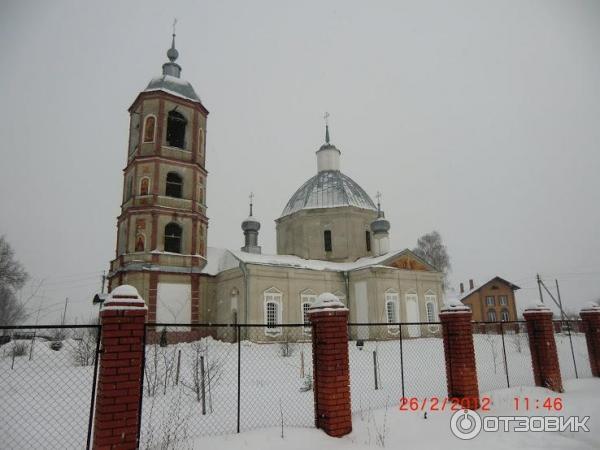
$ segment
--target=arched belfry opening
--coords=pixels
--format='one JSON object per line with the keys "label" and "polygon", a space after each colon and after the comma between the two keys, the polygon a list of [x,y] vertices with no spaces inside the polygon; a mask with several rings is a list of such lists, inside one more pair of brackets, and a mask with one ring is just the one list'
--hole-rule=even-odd
{"label": "arched belfry opening", "polygon": [[174,109],[174,110],[169,111],[167,121],[167,135],[166,133],[167,144],[170,146],[180,148],[185,148],[185,132],[187,124],[187,121],[183,114],[180,113]]}

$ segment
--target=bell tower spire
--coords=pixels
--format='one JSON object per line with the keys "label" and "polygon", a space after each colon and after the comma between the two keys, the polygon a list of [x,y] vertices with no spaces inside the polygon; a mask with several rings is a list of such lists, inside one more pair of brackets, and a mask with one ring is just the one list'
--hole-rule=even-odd
{"label": "bell tower spire", "polygon": [[163,75],[169,75],[180,79],[181,71],[181,66],[175,62],[178,58],[179,54],[175,46],[176,29],[177,19],[174,19],[173,26],[172,39],[172,43],[170,48],[168,49],[167,54],[169,61],[162,66],[163,70]]}

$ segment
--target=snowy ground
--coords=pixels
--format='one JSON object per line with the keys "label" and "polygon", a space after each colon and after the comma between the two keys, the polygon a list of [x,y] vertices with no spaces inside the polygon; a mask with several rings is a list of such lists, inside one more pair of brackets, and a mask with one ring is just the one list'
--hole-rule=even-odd
{"label": "snowy ground", "polygon": [[[600,379],[585,379],[581,380],[570,380],[565,383],[565,392],[559,396],[563,399],[564,408],[561,414],[567,415],[590,416],[588,424],[590,432],[568,433],[521,433],[513,432],[481,433],[473,440],[463,441],[451,435],[449,423],[452,412],[431,412],[425,420],[422,412],[399,411],[397,407],[375,410],[370,413],[356,413],[353,417],[353,433],[340,439],[329,437],[317,429],[284,428],[284,437],[281,439],[281,427],[250,431],[237,435],[200,438],[180,448],[218,448],[222,450],[281,448],[288,450],[323,449],[371,449],[375,448],[410,449],[481,449],[492,450],[545,449],[600,449]],[[559,395],[545,389],[532,387],[519,387],[488,392],[492,400],[490,415],[516,415],[513,397],[529,397],[531,401]],[[557,413],[536,411],[527,413],[521,412],[517,415],[557,415]],[[377,437],[384,435],[383,444]]]}
{"label": "snowy ground", "polygon": [[[397,411],[404,383],[406,397],[426,398],[447,396],[443,347],[441,338],[430,337],[402,340],[402,366],[399,340],[367,341],[359,348],[354,340],[349,344],[352,405],[356,433],[340,441],[323,440],[321,433],[313,429],[313,391],[303,389],[312,375],[312,347],[310,342],[289,344],[260,344],[243,341],[240,350],[240,426],[242,434],[237,436],[238,345],[207,338],[193,343],[147,346],[141,443],[143,448],[188,448],[195,439],[214,439],[214,435],[222,435],[218,442],[235,448],[241,443],[274,439],[273,446],[279,446],[280,424],[283,417],[287,445],[316,441],[330,447],[339,443],[377,446],[377,427],[382,428],[384,412],[387,405],[390,440],[401,430],[433,439],[447,439],[449,413],[432,413],[426,421],[419,414]],[[0,448],[27,448],[43,442],[48,448],[81,448],[85,444],[93,373],[92,367],[78,367],[73,357],[79,343],[69,338],[60,352],[50,350],[48,341],[37,341],[31,361],[27,355],[15,358],[13,368],[10,352],[0,357]],[[526,334],[505,335],[504,346],[500,334],[478,335],[474,338],[480,389],[484,393],[492,390],[495,402],[493,411],[514,412],[511,401],[520,386],[532,386],[531,360]],[[598,388],[598,380],[582,379],[574,383],[574,364],[568,335],[556,334],[556,340],[566,391],[564,397],[567,408],[588,408],[577,399],[592,398],[597,405],[599,395],[590,391],[592,387]],[[579,378],[591,377],[584,334],[573,334],[572,339]],[[202,403],[200,364],[203,360],[205,369],[204,398]],[[519,395],[548,395],[540,390],[527,387]],[[443,431],[430,437],[430,426]],[[600,411],[589,411],[594,420],[598,420]],[[507,391],[506,368],[512,389]],[[578,436],[573,440],[585,442],[585,437]],[[505,368],[503,354],[505,350],[508,363]],[[493,439],[512,439],[502,435]],[[478,437],[476,442],[492,438]]]}

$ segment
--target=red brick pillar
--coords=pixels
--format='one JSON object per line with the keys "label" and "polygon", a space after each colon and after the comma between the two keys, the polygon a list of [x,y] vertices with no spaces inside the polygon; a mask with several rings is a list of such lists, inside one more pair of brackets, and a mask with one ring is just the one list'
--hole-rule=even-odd
{"label": "red brick pillar", "polygon": [[536,386],[545,387],[557,392],[563,392],[562,382],[556,344],[554,336],[554,329],[552,320],[553,314],[551,310],[542,304],[538,304],[530,307],[525,310],[523,314],[527,324],[529,343],[535,382]]}
{"label": "red brick pillar", "polygon": [[470,308],[457,301],[452,301],[444,305],[439,315],[442,326],[448,393],[449,398],[460,403],[464,408],[476,409],[480,407],[478,383],[474,349],[472,315]]}
{"label": "red brick pillar", "polygon": [[589,358],[592,374],[595,377],[600,377],[600,306],[592,303],[580,311],[580,315],[582,319],[583,327],[586,337]]}
{"label": "red brick pillar", "polygon": [[309,315],[312,326],[313,366],[313,384],[315,403],[315,426],[324,430],[329,436],[340,437],[352,432],[348,339],[348,309],[333,294],[325,293],[320,295],[309,310]]}
{"label": "red brick pillar", "polygon": [[142,361],[144,349],[144,325],[146,320],[147,308],[144,301],[138,294],[137,290],[131,286],[123,285],[114,289],[104,302],[100,315],[102,328],[101,335],[101,344],[102,348],[96,396],[93,438],[93,449],[137,449],[137,435],[140,418],[140,400],[142,377]]}

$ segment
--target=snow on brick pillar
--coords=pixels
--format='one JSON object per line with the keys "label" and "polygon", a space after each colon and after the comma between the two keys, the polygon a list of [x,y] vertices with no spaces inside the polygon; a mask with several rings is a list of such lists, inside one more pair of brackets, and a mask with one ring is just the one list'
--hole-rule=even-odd
{"label": "snow on brick pillar", "polygon": [[592,303],[591,303],[580,311],[580,315],[583,323],[583,327],[586,337],[589,358],[592,374],[595,377],[600,377],[600,306]]}
{"label": "snow on brick pillar", "polygon": [[338,437],[344,436],[352,431],[348,339],[348,310],[334,294],[324,293],[319,296],[308,312],[312,326],[313,364],[313,383],[315,406],[315,421],[316,427],[321,429],[331,436]]}
{"label": "snow on brick pillar", "polygon": [[542,304],[538,304],[527,308],[523,314],[527,324],[529,343],[535,382],[536,386],[545,387],[557,392],[563,392],[562,382],[556,344],[554,336],[554,329],[552,320],[553,314],[551,310]]}
{"label": "snow on brick pillar", "polygon": [[143,337],[147,311],[145,303],[133,286],[123,285],[114,289],[104,302],[100,317],[102,327],[101,336],[102,352],[100,362],[95,408],[93,439],[93,449],[137,449],[137,435],[140,417],[140,394],[142,378],[142,361],[144,349]]}
{"label": "snow on brick pillar", "polygon": [[444,305],[439,315],[442,326],[448,394],[449,398],[460,403],[463,407],[471,409],[478,409],[480,405],[479,398],[479,392],[473,340],[472,315],[470,308],[456,300],[451,300]]}

